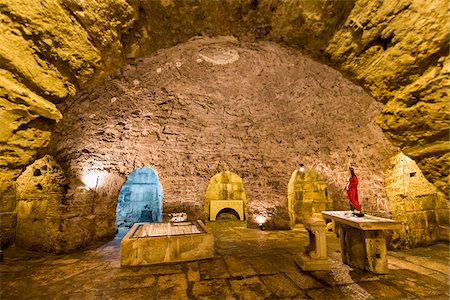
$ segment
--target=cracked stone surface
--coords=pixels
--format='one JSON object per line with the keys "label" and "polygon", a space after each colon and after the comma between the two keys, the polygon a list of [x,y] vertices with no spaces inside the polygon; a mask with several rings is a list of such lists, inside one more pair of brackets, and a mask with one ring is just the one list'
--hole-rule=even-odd
{"label": "cracked stone surface", "polygon": [[[60,107],[66,116],[56,127],[49,149],[64,168],[70,181],[67,199],[70,214],[80,217],[95,216],[94,224],[82,230],[93,234],[81,236],[75,232],[71,233],[73,247],[91,242],[85,238],[97,238],[114,233],[115,210],[118,191],[129,173],[139,166],[147,166],[157,171],[163,190],[163,213],[183,211],[192,219],[203,219],[208,184],[213,176],[222,171],[230,171],[242,178],[246,197],[247,223],[256,228],[255,215],[267,214],[266,228],[289,228],[289,219],[286,195],[290,178],[300,161],[322,176],[335,209],[346,209],[347,202],[341,188],[348,176],[347,165],[352,164],[358,171],[360,197],[366,211],[388,214],[388,209],[383,176],[389,157],[398,152],[374,123],[382,105],[332,69],[320,64],[297,52],[271,42],[243,43],[232,37],[198,38],[142,59],[139,64],[128,66],[110,78],[75,105]],[[84,177],[97,170],[103,174],[95,191],[86,192]],[[201,58],[208,55],[215,60],[227,59],[230,53],[238,54],[237,60],[222,64],[215,64]],[[93,211],[86,211],[85,206],[94,206]]]}
{"label": "cracked stone surface", "polygon": [[[369,1],[365,0],[335,1],[318,0],[314,1],[199,1],[194,4],[190,1],[62,0],[0,0],[0,106],[1,110],[0,153],[0,201],[13,208],[15,180],[27,166],[46,154],[46,147],[55,125],[62,115],[54,105],[60,103],[70,104],[76,99],[81,99],[110,74],[136,59],[165,48],[170,48],[197,36],[233,35],[243,41],[270,41],[287,45],[331,66],[365,89],[376,99],[385,104],[377,122],[387,137],[407,155],[415,161],[425,177],[448,197],[449,179],[449,151],[448,132],[449,128],[448,75],[448,17],[446,0],[433,0]],[[2,238],[2,245],[13,243],[15,210],[1,211],[2,231],[12,233]],[[238,58],[232,51],[221,57],[211,50],[202,59],[223,67]]]}
{"label": "cracked stone surface", "polygon": [[38,253],[11,248],[4,251],[4,260],[0,265],[1,286],[0,299],[40,299],[44,298],[61,299],[279,299],[420,299],[428,297],[435,299],[449,299],[449,244],[442,244],[400,251],[389,251],[390,274],[374,275],[343,265],[340,259],[339,242],[333,233],[327,233],[328,258],[332,268],[331,272],[303,272],[294,263],[296,253],[302,252],[308,241],[308,233],[301,225],[290,231],[263,231],[245,228],[239,220],[208,223],[216,235],[215,258],[185,263],[121,268],[119,264],[120,239],[116,239],[104,244],[100,244],[69,254],[59,255]]}

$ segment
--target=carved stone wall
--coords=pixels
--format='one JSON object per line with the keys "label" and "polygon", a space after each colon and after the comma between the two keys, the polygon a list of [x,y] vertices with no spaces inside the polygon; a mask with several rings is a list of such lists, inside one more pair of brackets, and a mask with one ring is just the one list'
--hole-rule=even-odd
{"label": "carved stone wall", "polygon": [[412,247],[429,245],[439,240],[440,225],[446,225],[448,231],[449,217],[449,213],[448,202],[435,186],[427,181],[415,162],[401,153],[390,159],[391,165],[386,174],[386,190],[389,200],[389,204],[390,214],[392,218],[403,222],[404,226],[402,230],[393,232],[391,238],[391,247]]}
{"label": "carved stone wall", "polygon": [[60,167],[53,157],[47,155],[36,161],[25,170],[17,180],[17,202],[16,206],[17,220],[17,225],[15,238],[15,242],[18,247],[36,250],[59,252],[63,246],[62,242],[65,238],[63,235],[62,227],[67,188],[68,181]]}
{"label": "carved stone wall", "polygon": [[[378,120],[378,124],[389,138],[417,163],[426,178],[447,196],[449,184],[448,103],[448,24],[447,1],[440,0],[369,1],[365,0],[335,1],[326,0],[310,1],[273,1],[269,0],[251,1],[230,0],[226,1],[158,1],[94,0],[90,1],[68,0],[0,0],[0,180],[0,203],[10,203],[4,207],[13,207],[14,181],[29,164],[45,154],[45,149],[55,125],[62,117],[55,104],[75,105],[107,76],[130,61],[161,49],[177,45],[195,36],[233,35],[244,41],[266,40],[288,45],[340,70],[349,79],[362,86],[378,100],[386,104]],[[6,236],[14,226],[14,211],[1,211],[2,245],[11,239],[11,235]]]}
{"label": "carved stone wall", "polygon": [[318,218],[322,218],[321,211],[333,210],[333,200],[328,191],[327,184],[318,173],[310,169],[306,169],[303,171],[295,170],[292,174],[288,186],[288,194],[287,192],[289,214],[291,221],[291,229],[296,223],[301,224],[308,219],[312,217]]}
{"label": "carved stone wall", "polygon": [[[361,89],[345,79],[337,72],[295,51],[270,42],[244,43],[228,36],[214,39],[200,38],[142,59],[112,75],[107,81],[75,105],[60,108],[67,117],[57,124],[49,150],[60,160],[70,181],[70,202],[76,199],[72,213],[83,215],[83,206],[92,204],[96,232],[102,232],[107,236],[113,234],[118,189],[132,170],[145,165],[157,171],[164,191],[163,212],[187,212],[189,217],[204,219],[205,196],[210,179],[219,172],[229,170],[242,178],[247,200],[248,226],[257,227],[256,215],[266,215],[266,229],[289,228],[287,189],[291,174],[300,162],[322,174],[336,209],[348,209],[342,187],[347,178],[348,164],[354,164],[360,178],[360,195],[368,212],[388,213],[383,177],[389,158],[398,150],[388,142],[374,122],[382,106]],[[84,191],[86,184],[82,179],[90,172],[102,174],[101,184],[97,185],[95,201]]]}

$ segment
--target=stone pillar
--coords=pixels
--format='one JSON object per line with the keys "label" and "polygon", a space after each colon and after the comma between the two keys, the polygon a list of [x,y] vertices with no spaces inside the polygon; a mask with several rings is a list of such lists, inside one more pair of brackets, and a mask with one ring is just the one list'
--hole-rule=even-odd
{"label": "stone pillar", "polygon": [[370,230],[364,231],[356,229],[352,227],[340,224],[339,236],[340,234],[342,262],[352,267],[369,271],[376,274],[388,274],[387,254],[386,243],[384,232],[380,230]]}
{"label": "stone pillar", "polygon": [[309,234],[309,245],[305,249],[305,253],[300,254],[296,260],[296,264],[304,271],[310,271],[329,270],[331,269],[327,259],[326,238],[326,225],[324,220],[316,218],[310,218],[304,221],[304,225],[307,230]]}

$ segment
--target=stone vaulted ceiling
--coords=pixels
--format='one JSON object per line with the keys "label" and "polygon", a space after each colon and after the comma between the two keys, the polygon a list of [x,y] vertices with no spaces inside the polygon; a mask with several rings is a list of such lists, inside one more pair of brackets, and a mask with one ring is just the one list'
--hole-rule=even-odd
{"label": "stone vaulted ceiling", "polygon": [[407,155],[415,160],[429,181],[443,191],[448,190],[449,134],[448,74],[449,70],[448,48],[449,28],[448,0],[356,1],[323,1],[229,0],[225,1],[119,0],[0,0],[0,165],[1,191],[6,191],[25,167],[44,154],[55,123],[64,118],[56,105],[63,103],[70,103],[100,83],[108,74],[134,59],[162,48],[170,47],[199,35],[234,35],[241,41],[268,40],[291,46],[341,71],[346,77],[364,87],[368,92],[385,105],[377,121],[387,137]]}

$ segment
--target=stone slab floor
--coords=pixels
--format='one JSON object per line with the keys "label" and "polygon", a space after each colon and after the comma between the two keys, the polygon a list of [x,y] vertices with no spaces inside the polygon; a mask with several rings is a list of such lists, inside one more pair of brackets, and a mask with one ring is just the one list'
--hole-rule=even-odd
{"label": "stone slab floor", "polygon": [[339,240],[331,233],[327,234],[329,260],[332,266],[332,272],[303,272],[294,264],[295,254],[301,252],[308,241],[307,232],[301,226],[291,231],[262,231],[245,228],[241,222],[226,221],[207,224],[214,230],[216,241],[215,258],[192,262],[164,265],[121,268],[119,264],[120,239],[63,255],[45,254],[13,249],[6,249],[4,261],[0,266],[0,299],[253,299],[449,299],[449,244],[439,244],[429,247],[389,253],[390,274],[377,276],[349,268],[341,263],[339,249]]}

